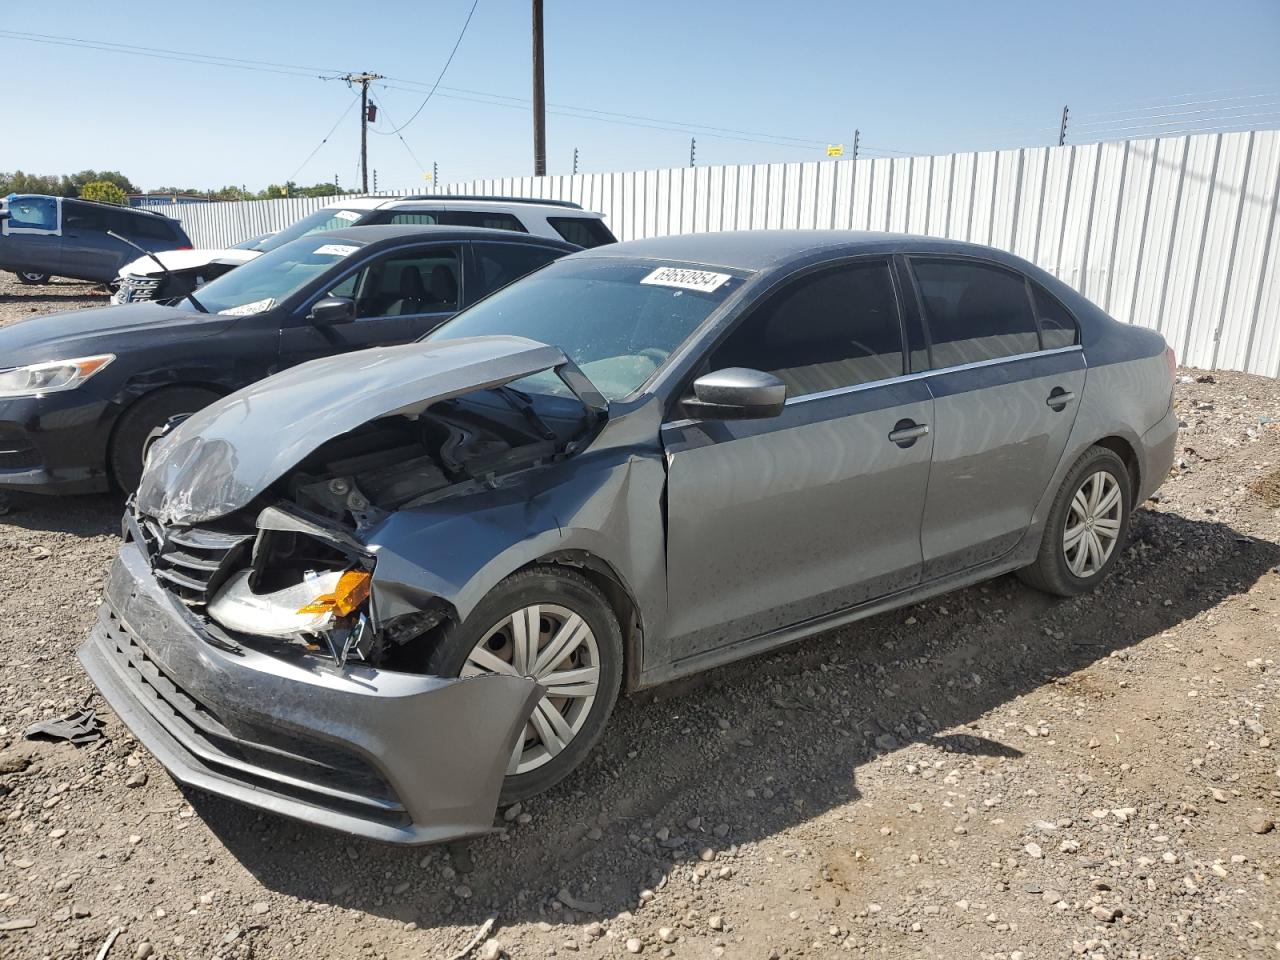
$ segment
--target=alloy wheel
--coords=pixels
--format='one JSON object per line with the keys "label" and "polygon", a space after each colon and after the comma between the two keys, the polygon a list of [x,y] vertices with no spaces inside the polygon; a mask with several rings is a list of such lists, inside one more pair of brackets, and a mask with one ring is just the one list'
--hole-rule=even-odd
{"label": "alloy wheel", "polygon": [[1063,537],[1063,549],[1068,568],[1074,576],[1084,579],[1096,575],[1109,560],[1118,542],[1121,528],[1123,505],[1122,492],[1117,478],[1107,470],[1099,470],[1084,478],[1071,500]]}
{"label": "alloy wheel", "polygon": [[546,691],[536,706],[522,736],[518,740],[507,768],[507,776],[522,774],[538,768],[562,752],[586,724],[600,681],[600,652],[595,636],[589,625],[578,614],[560,605],[538,604],[522,607],[488,630],[468,656],[460,676],[466,677],[496,674],[534,678]]}

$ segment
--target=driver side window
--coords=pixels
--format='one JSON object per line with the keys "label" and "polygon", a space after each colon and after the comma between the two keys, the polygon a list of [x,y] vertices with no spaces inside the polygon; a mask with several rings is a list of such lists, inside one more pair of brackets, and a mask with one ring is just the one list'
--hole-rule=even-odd
{"label": "driver side window", "polygon": [[401,316],[456,312],[460,298],[461,272],[459,250],[448,247],[434,247],[426,249],[398,250],[375,259],[329,290],[324,296],[350,298],[356,302],[356,320]]}
{"label": "driver side window", "polygon": [[787,284],[754,309],[712,355],[707,370],[713,371],[730,367],[743,367],[773,373],[786,384],[788,397],[802,396],[899,376],[904,372],[901,327],[895,293],[888,262],[861,262],[822,269]]}
{"label": "driver side window", "polygon": [[59,230],[58,217],[58,206],[56,198],[37,196],[20,196],[10,200],[8,206],[10,217],[6,224],[9,231],[21,231],[45,233],[55,233]]}

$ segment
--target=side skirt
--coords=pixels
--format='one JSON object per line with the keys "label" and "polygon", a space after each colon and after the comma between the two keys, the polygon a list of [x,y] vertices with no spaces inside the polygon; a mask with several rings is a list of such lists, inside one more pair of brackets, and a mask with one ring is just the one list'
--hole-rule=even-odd
{"label": "side skirt", "polygon": [[962,571],[855,606],[810,619],[738,642],[688,657],[674,660],[641,674],[634,689],[644,689],[770,651],[856,621],[982,582],[1019,569],[1034,560],[1040,540],[1036,538],[1025,538],[1013,551],[982,566]]}

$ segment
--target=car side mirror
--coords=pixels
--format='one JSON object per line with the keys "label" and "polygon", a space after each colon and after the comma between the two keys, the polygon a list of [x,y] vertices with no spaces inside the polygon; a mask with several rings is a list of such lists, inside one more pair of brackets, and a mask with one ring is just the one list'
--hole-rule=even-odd
{"label": "car side mirror", "polygon": [[315,302],[307,319],[319,326],[328,326],[346,323],[354,321],[356,314],[355,302],[351,298],[341,297],[326,297]]}
{"label": "car side mirror", "polygon": [[10,219],[11,214],[8,209],[0,208],[0,221],[5,221]]}
{"label": "car side mirror", "polygon": [[771,418],[781,414],[786,400],[786,385],[774,375],[757,370],[745,368],[727,368],[700,376],[693,384],[694,397],[684,400],[684,407],[691,417],[713,420],[738,420]]}

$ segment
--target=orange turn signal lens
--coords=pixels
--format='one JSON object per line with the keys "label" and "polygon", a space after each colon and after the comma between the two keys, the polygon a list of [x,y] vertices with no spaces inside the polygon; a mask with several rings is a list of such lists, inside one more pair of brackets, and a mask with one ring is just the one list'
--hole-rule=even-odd
{"label": "orange turn signal lens", "polygon": [[370,572],[350,570],[343,573],[333,591],[319,596],[310,603],[299,609],[299,614],[317,614],[332,613],[337,616],[344,617],[356,611],[369,597],[371,581]]}

